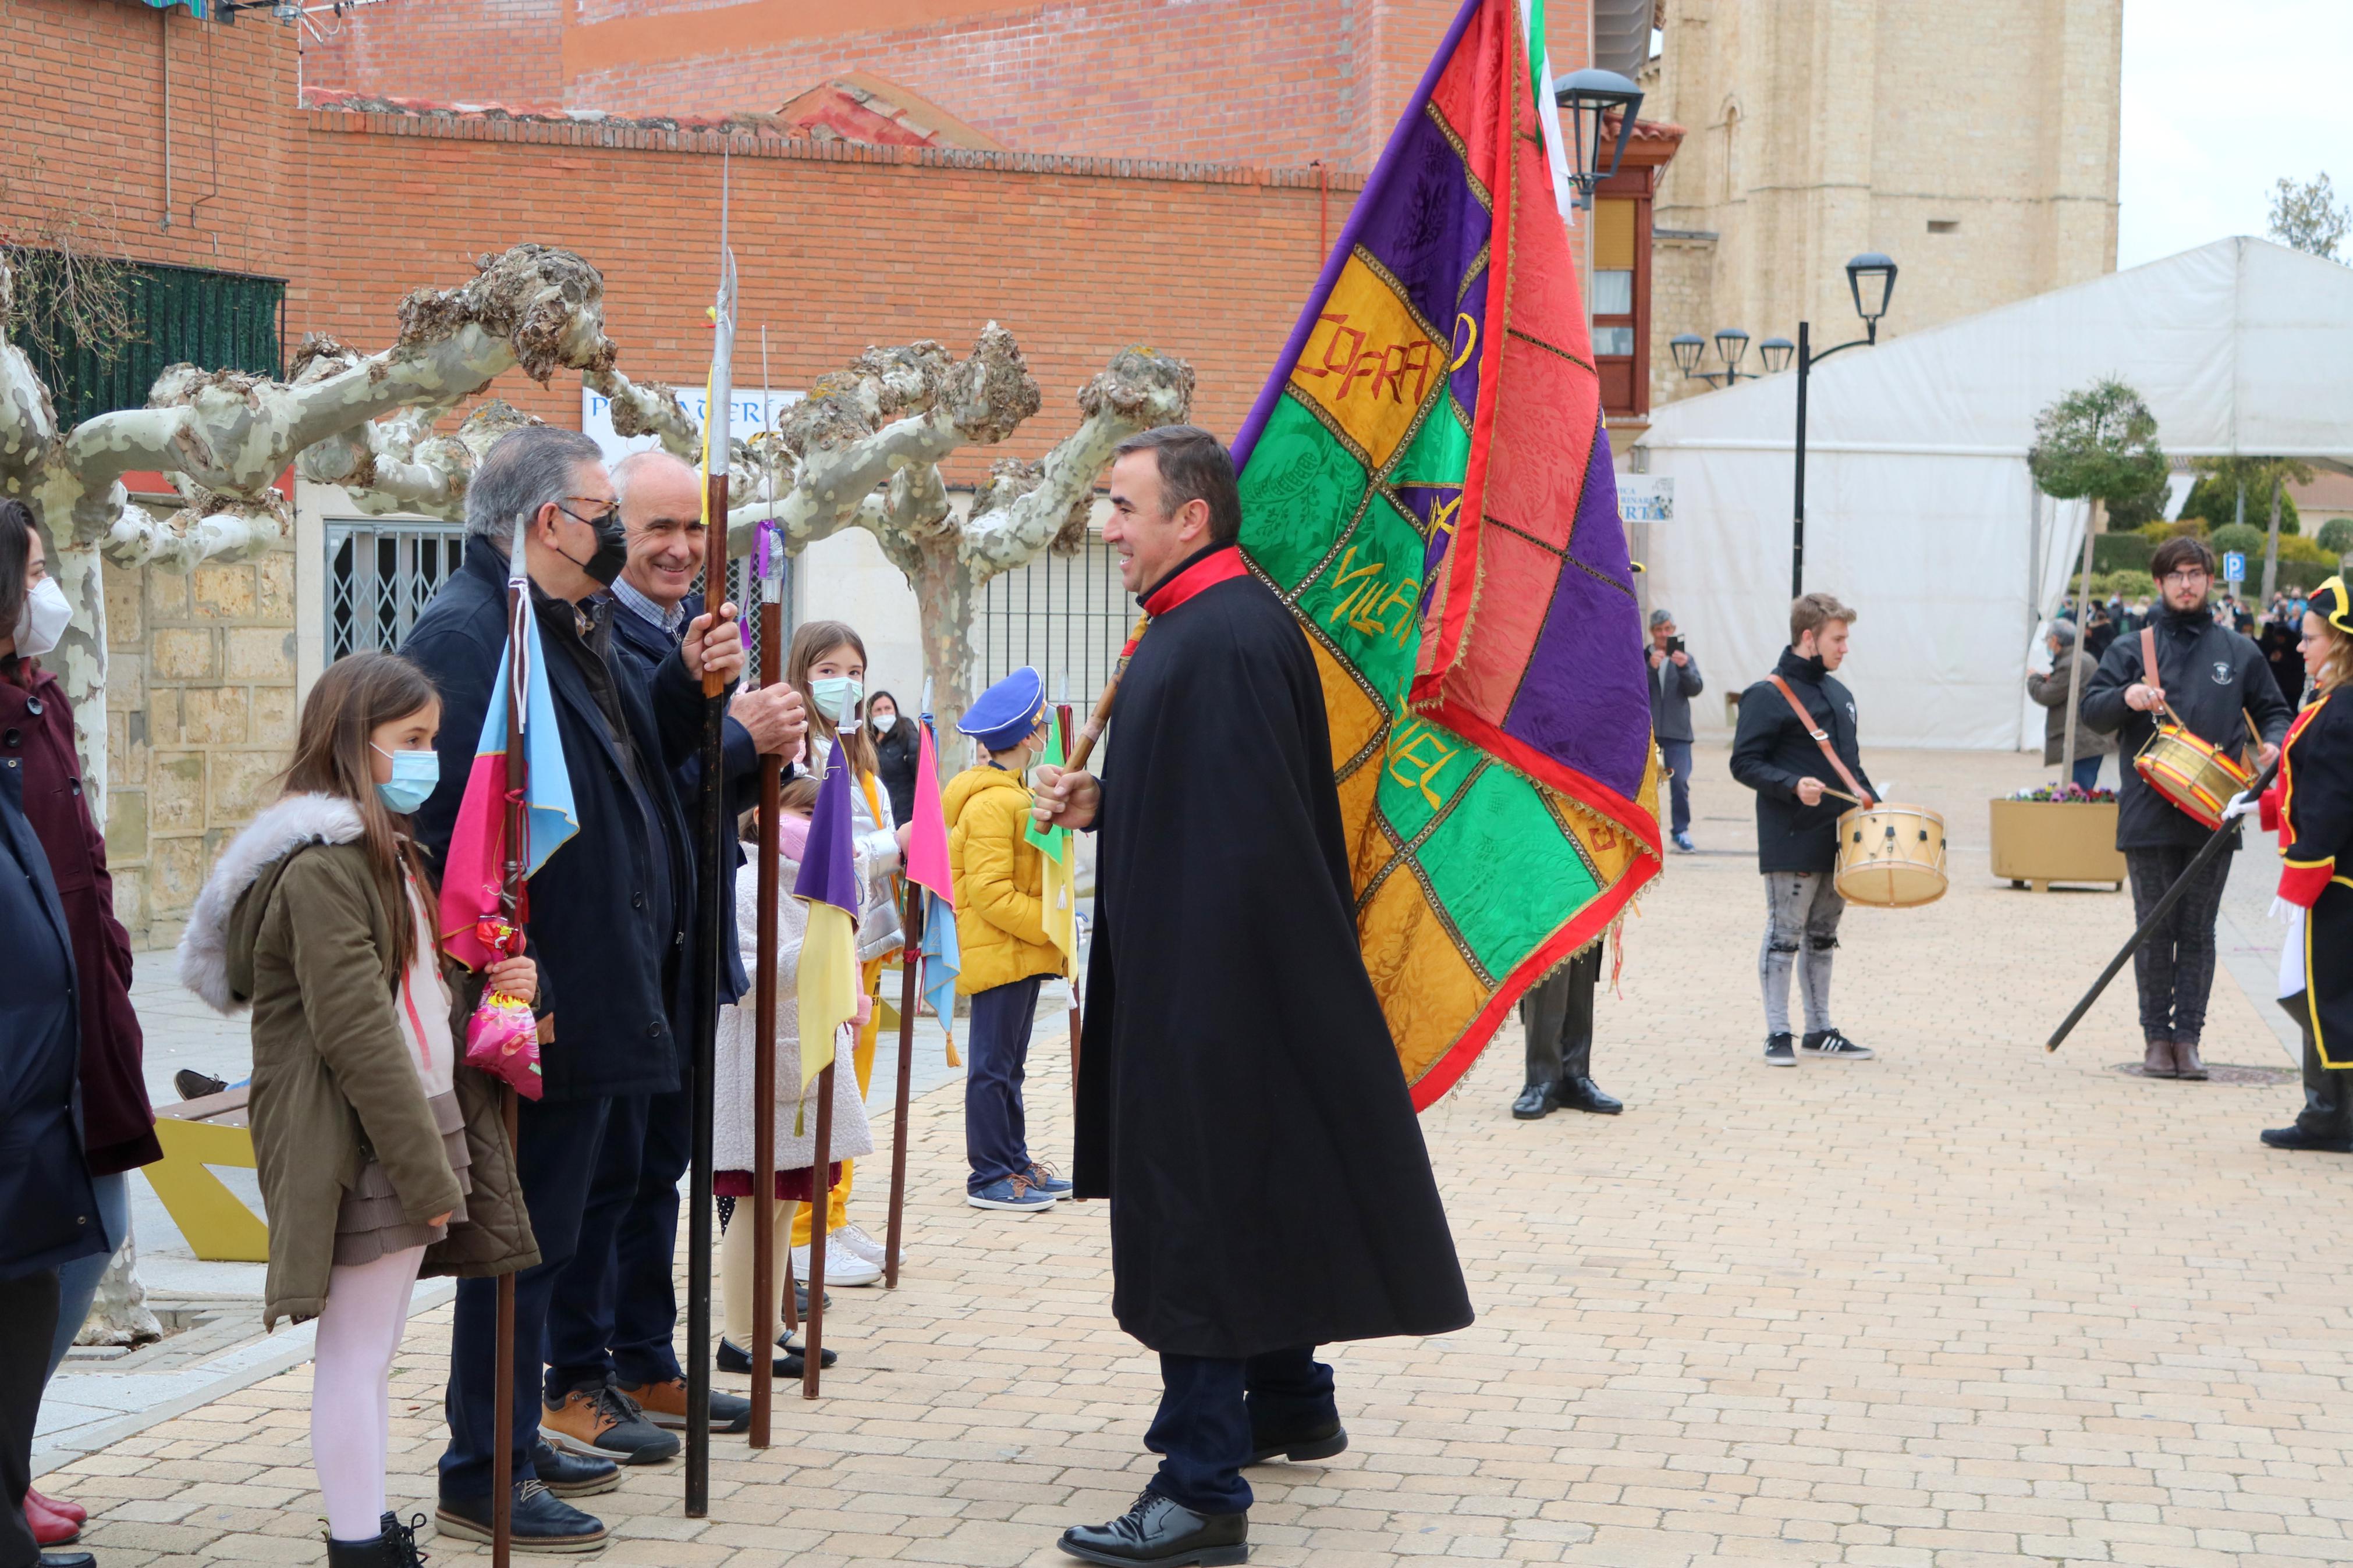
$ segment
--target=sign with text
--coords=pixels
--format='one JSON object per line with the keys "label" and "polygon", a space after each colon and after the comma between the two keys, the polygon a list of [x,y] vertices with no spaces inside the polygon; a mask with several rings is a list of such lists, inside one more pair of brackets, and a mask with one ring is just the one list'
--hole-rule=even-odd
{"label": "sign with text", "polygon": [[2232,584],[2243,583],[2246,579],[2247,558],[2244,552],[2237,551],[2224,552],[2222,558],[2223,574],[2227,581]]}
{"label": "sign with text", "polygon": [[1639,475],[1620,473],[1615,476],[1620,517],[1626,522],[1672,522],[1673,512],[1673,478],[1670,475]]}
{"label": "sign with text", "polygon": [[[651,449],[660,445],[654,437],[621,437],[614,432],[610,400],[583,384],[581,429],[598,443],[607,465],[633,452]],[[733,393],[732,427],[739,441],[769,427],[770,419],[803,398],[801,391],[735,388]],[[702,386],[670,388],[699,431],[703,426],[707,412]]]}

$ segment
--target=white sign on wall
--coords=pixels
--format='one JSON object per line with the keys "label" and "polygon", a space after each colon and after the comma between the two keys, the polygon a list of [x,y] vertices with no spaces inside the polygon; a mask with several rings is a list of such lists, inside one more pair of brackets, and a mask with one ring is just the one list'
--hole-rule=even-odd
{"label": "white sign on wall", "polygon": [[1637,475],[1621,473],[1615,476],[1620,516],[1626,523],[1672,521],[1673,513],[1673,477],[1670,475]]}
{"label": "white sign on wall", "polygon": [[[613,430],[610,400],[583,384],[581,429],[597,442],[608,465],[631,453],[654,448],[660,443],[654,437],[620,437]],[[769,390],[736,388],[733,391],[732,428],[738,440],[767,427],[772,418],[805,396],[798,390]],[[702,386],[670,388],[700,431],[707,414]]]}

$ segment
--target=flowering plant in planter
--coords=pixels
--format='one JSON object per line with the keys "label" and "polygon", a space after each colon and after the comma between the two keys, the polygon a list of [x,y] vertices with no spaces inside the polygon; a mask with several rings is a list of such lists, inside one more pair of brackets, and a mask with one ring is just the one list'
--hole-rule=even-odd
{"label": "flowering plant in planter", "polygon": [[2070,782],[2052,782],[2012,792],[2007,798],[2012,800],[2059,803],[2113,804],[2117,798],[2116,790],[2101,787],[2087,791]]}

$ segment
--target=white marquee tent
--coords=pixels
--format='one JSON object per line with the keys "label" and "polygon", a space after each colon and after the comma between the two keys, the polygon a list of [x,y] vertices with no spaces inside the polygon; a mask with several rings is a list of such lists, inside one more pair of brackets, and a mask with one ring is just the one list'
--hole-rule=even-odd
{"label": "white marquee tent", "polygon": [[[2041,743],[2042,712],[2026,705],[2022,684],[2049,607],[2058,601],[2080,556],[2087,502],[2056,502],[2035,492],[2025,460],[2037,413],[2061,395],[2112,374],[2136,388],[2157,416],[2168,456],[2295,456],[2353,468],[2353,268],[2242,237],[1833,358],[1810,382],[1806,587],[1833,592],[1862,612],[1843,679],[1854,689],[1872,745],[2010,750]],[[1674,479],[1673,521],[1651,526],[1648,557],[1652,604],[1672,608],[1715,689],[1735,690],[1767,673],[1787,641],[1795,374],[1788,372],[1663,406],[1636,447],[1636,465]],[[1706,700],[1693,708],[1704,733],[1723,734],[1721,704]]]}

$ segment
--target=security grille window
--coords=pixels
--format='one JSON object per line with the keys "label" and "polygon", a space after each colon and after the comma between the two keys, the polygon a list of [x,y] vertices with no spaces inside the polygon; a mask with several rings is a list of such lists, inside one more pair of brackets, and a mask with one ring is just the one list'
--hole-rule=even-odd
{"label": "security grille window", "polygon": [[463,528],[458,523],[329,519],[325,530],[328,576],[326,643],[329,662],[361,650],[396,651],[426,605],[463,558]]}
{"label": "security grille window", "polygon": [[1070,701],[1077,710],[1073,721],[1082,721],[1109,676],[1140,612],[1122,584],[1116,550],[1092,540],[1080,554],[1067,558],[1047,554],[994,578],[983,587],[972,637],[976,666],[971,689],[976,695],[1017,668],[1034,665],[1043,674],[1049,699]]}
{"label": "security grille window", "polygon": [[16,303],[8,331],[50,391],[61,428],[111,411],[145,406],[153,383],[163,370],[178,363],[282,377],[285,279],[160,264],[69,258],[56,250],[11,247],[6,256],[16,279]]}

